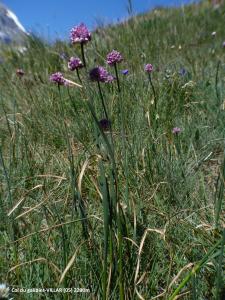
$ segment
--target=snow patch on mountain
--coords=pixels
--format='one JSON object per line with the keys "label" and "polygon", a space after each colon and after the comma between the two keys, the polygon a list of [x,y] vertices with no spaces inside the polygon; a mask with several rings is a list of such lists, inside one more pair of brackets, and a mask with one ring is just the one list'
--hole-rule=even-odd
{"label": "snow patch on mountain", "polygon": [[10,18],[13,19],[14,22],[18,27],[19,28],[25,33],[26,33],[26,30],[25,29],[19,21],[16,15],[11,11],[7,9],[6,15]]}

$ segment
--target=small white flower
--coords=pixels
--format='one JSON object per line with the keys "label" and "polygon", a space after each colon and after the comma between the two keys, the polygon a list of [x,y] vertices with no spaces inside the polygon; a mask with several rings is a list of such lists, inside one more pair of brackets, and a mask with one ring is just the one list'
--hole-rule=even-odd
{"label": "small white flower", "polygon": [[214,30],[211,34],[212,36],[216,36],[216,32]]}

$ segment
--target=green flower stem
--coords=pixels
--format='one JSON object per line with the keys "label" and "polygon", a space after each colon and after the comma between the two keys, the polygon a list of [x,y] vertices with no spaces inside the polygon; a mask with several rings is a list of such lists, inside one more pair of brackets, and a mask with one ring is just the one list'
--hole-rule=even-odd
{"label": "green flower stem", "polygon": [[86,69],[86,62],[84,52],[84,43],[81,43],[81,51],[83,64]]}
{"label": "green flower stem", "polygon": [[109,120],[105,104],[103,94],[101,88],[100,83],[101,82],[97,81],[98,88],[100,97],[101,98],[102,106],[104,111],[105,117],[108,121]]}
{"label": "green flower stem", "polygon": [[120,83],[118,73],[117,66],[115,62],[114,66],[116,77],[118,89],[119,94],[121,92]]}
{"label": "green flower stem", "polygon": [[78,68],[76,68],[76,71],[79,82],[82,83],[82,80],[81,80]]}
{"label": "green flower stem", "polygon": [[153,92],[154,98],[155,111],[157,108],[157,101],[155,89],[152,81],[151,75],[152,74],[148,73],[149,81]]}

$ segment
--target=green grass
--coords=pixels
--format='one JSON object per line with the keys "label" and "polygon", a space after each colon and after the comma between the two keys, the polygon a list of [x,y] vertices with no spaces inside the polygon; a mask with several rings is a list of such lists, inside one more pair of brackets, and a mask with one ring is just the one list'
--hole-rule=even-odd
{"label": "green grass", "polygon": [[[196,300],[211,299],[222,299],[224,292],[224,195],[225,161],[224,149],[225,135],[224,125],[225,115],[225,50],[222,46],[225,36],[224,22],[225,6],[221,6],[219,10],[215,10],[206,2],[177,9],[159,9],[147,14],[134,17],[121,24],[99,29],[93,33],[93,40],[84,47],[88,70],[80,70],[83,88],[59,87],[49,82],[49,74],[61,70],[68,79],[78,82],[76,74],[67,70],[67,62],[58,55],[64,51],[70,56],[81,56],[79,46],[73,46],[59,41],[51,46],[37,38],[29,38],[26,52],[20,54],[12,49],[1,49],[5,60],[0,66],[0,206],[0,281],[16,288],[74,288],[87,289],[82,293],[16,293],[15,299],[188,299]],[[86,72],[96,65],[105,65],[105,56],[113,49],[120,51],[125,60],[118,65],[121,90],[119,94],[116,82],[101,85],[106,109],[112,124],[110,132],[105,132],[99,127],[98,121],[105,116],[97,84],[88,80]],[[154,68],[151,78],[156,94],[157,105],[155,105],[153,90],[143,66],[147,63],[153,64]],[[26,74],[19,79],[15,73],[17,68],[23,68]],[[173,127],[179,127],[183,130],[177,136],[172,133]],[[126,68],[130,70],[128,75],[122,75],[120,71]],[[186,70],[186,75],[180,76],[181,67]],[[215,37],[210,36],[213,31],[217,32]],[[114,68],[108,70],[114,74]]]}

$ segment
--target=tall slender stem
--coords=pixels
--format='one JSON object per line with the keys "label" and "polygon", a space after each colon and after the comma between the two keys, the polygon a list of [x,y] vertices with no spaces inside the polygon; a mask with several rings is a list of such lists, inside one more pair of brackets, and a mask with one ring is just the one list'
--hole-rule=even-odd
{"label": "tall slender stem", "polygon": [[80,81],[81,84],[82,82],[80,76],[79,71],[80,70],[76,69],[77,76],[79,81]]}
{"label": "tall slender stem", "polygon": [[152,81],[151,75],[149,72],[148,76],[149,74],[149,80],[153,93],[154,97],[154,101],[155,109],[157,108],[156,95],[155,89]]}
{"label": "tall slender stem", "polygon": [[104,101],[104,99],[101,88],[100,83],[101,82],[97,81],[99,92],[103,108],[105,116],[106,119],[109,120],[108,117],[107,111],[106,108]]}
{"label": "tall slender stem", "polygon": [[76,193],[75,178],[74,159],[73,153],[71,147],[68,130],[67,125],[65,119],[65,112],[64,105],[61,93],[60,86],[61,85],[58,85],[59,97],[60,103],[59,107],[62,118],[63,127],[62,128],[62,132],[65,137],[68,149],[68,158],[70,165],[71,184],[72,197],[75,210],[76,212],[77,210],[77,200]]}
{"label": "tall slender stem", "polygon": [[215,83],[215,87],[216,95],[218,102],[220,102],[220,97],[218,89],[218,82],[219,72],[220,62],[221,64],[220,59],[217,64],[216,71]]}
{"label": "tall slender stem", "polygon": [[121,91],[120,87],[120,83],[118,73],[117,66],[115,62],[114,66],[116,75],[117,84],[118,88],[118,92],[120,93]]}
{"label": "tall slender stem", "polygon": [[83,64],[86,69],[86,64],[84,52],[84,43],[81,43],[81,51],[83,63]]}

